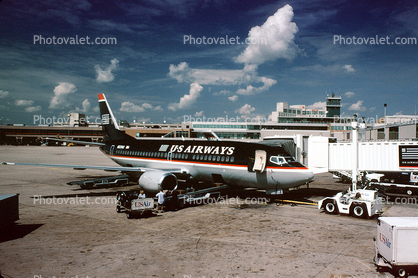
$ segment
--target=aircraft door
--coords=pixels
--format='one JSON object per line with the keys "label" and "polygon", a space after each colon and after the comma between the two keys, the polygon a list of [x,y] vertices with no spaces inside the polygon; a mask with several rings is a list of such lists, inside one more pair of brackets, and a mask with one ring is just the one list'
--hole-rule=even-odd
{"label": "aircraft door", "polygon": [[171,152],[168,152],[167,157],[167,161],[171,161],[173,156],[173,152],[169,151]]}
{"label": "aircraft door", "polygon": [[255,155],[255,159],[253,169],[253,171],[258,171],[261,173],[263,172],[266,166],[267,156],[267,154],[265,150],[256,150]]}
{"label": "aircraft door", "polygon": [[110,155],[114,155],[115,144],[114,146],[113,144],[110,148],[110,152],[109,150]]}

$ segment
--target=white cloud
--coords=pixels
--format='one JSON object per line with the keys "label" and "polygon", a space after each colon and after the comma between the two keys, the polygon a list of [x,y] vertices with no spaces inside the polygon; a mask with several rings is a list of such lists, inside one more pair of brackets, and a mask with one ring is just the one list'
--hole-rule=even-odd
{"label": "white cloud", "polygon": [[8,97],[9,93],[10,92],[6,91],[0,90],[0,98],[4,98]]}
{"label": "white cloud", "polygon": [[190,69],[187,62],[181,62],[176,66],[172,64],[170,64],[169,69],[169,76],[175,79],[180,83],[185,82],[189,82],[190,78]]}
{"label": "white cloud", "polygon": [[34,103],[34,101],[32,100],[15,100],[15,105],[18,106],[32,106]]}
{"label": "white cloud", "polygon": [[250,106],[252,105],[246,104],[245,105],[241,107],[242,108],[236,110],[236,112],[242,115],[249,114],[250,114],[256,109]]}
{"label": "white cloud", "polygon": [[326,103],[325,101],[323,102],[315,102],[314,104],[306,106],[307,109],[325,109],[326,107]]}
{"label": "white cloud", "polygon": [[352,66],[353,65],[344,65],[342,68],[348,73],[352,73],[356,71]]}
{"label": "white cloud", "polygon": [[[235,85],[255,83],[263,83],[262,87],[256,87],[249,85],[244,89],[238,89],[237,94],[246,95],[253,95],[269,89],[273,85],[277,83],[277,81],[270,78],[257,76],[257,65],[245,65],[242,70],[226,70],[204,69],[198,69],[190,68],[186,62],[182,62],[176,66],[174,65],[170,65],[169,72],[169,76],[181,83],[183,82],[204,84],[207,85]],[[232,93],[226,89],[213,95],[227,94]]]}
{"label": "white cloud", "polygon": [[267,90],[272,86],[278,82],[276,80],[264,77],[261,77],[259,81],[263,83],[263,86],[259,87],[253,87],[252,85],[248,85],[246,89],[238,89],[236,92],[237,94],[242,95],[253,95]]}
{"label": "white cloud", "polygon": [[90,110],[91,106],[91,104],[89,100],[87,99],[85,99],[82,103],[82,108],[80,108],[76,107],[76,110],[81,112],[86,113]]}
{"label": "white cloud", "polygon": [[213,93],[213,95],[217,95],[215,96],[222,95],[231,95],[232,93],[231,91],[227,90],[220,90],[222,91]]}
{"label": "white cloud", "polygon": [[91,104],[88,99],[85,99],[82,104],[83,110],[85,112],[89,111],[91,106]]}
{"label": "white cloud", "polygon": [[141,105],[137,105],[133,103],[129,102],[123,102],[121,105],[120,111],[127,112],[143,112],[147,110],[162,111],[161,106],[153,107],[154,106],[148,103],[144,103]]}
{"label": "white cloud", "polygon": [[228,70],[206,69],[200,69],[190,68],[187,62],[182,62],[177,65],[170,65],[168,74],[171,78],[175,79],[180,83],[192,83],[196,82],[200,84],[209,85],[232,85],[239,84],[253,80],[252,76],[257,73],[243,70]]}
{"label": "white cloud", "polygon": [[32,106],[30,107],[26,107],[25,110],[26,112],[30,112],[31,113],[36,112],[42,109],[41,106]]}
{"label": "white cloud", "polygon": [[200,98],[200,93],[203,89],[203,87],[198,84],[197,82],[190,84],[190,89],[189,94],[185,94],[182,98],[181,97],[179,103],[173,103],[169,104],[168,108],[173,111],[177,111],[177,110],[190,108],[192,104],[196,101],[199,96]]}
{"label": "white cloud", "polygon": [[234,96],[228,97],[228,101],[229,100],[233,102],[237,101],[239,97],[236,95],[232,95]]}
{"label": "white cloud", "polygon": [[349,108],[349,110],[356,111],[366,111],[367,109],[367,108],[363,106],[363,101],[360,100],[356,103],[352,104]]}
{"label": "white cloud", "polygon": [[112,70],[114,70],[118,67],[119,63],[119,62],[116,58],[110,61],[112,62],[106,70],[102,70],[100,66],[98,65],[95,66],[96,76],[96,81],[100,83],[105,82],[110,82],[114,80],[114,75],[112,72]]}
{"label": "white cloud", "polygon": [[275,14],[269,17],[265,23],[261,26],[256,26],[251,29],[247,38],[251,43],[239,56],[235,58],[235,62],[260,65],[266,61],[270,61],[282,58],[289,60],[295,59],[299,50],[297,46],[294,42],[295,35],[298,31],[298,28],[294,22],[291,22],[294,15],[293,8],[288,4],[278,10]]}
{"label": "white cloud", "polygon": [[123,102],[121,105],[120,111],[127,112],[144,112],[145,110],[145,108],[141,106],[133,104],[134,103],[128,102]]}
{"label": "white cloud", "polygon": [[153,107],[151,104],[147,103],[143,103],[142,106],[143,108],[148,109],[152,109]]}
{"label": "white cloud", "polygon": [[67,107],[70,105],[68,104],[66,99],[67,95],[73,93],[77,91],[76,86],[70,83],[64,82],[63,82],[54,88],[54,96],[51,100],[49,108],[52,109],[58,109],[63,107]]}
{"label": "white cloud", "polygon": [[350,98],[354,96],[356,94],[353,92],[346,92],[344,95],[348,98]]}
{"label": "white cloud", "polygon": [[202,117],[204,115],[204,111],[203,110],[199,112],[196,112],[194,115],[194,117]]}

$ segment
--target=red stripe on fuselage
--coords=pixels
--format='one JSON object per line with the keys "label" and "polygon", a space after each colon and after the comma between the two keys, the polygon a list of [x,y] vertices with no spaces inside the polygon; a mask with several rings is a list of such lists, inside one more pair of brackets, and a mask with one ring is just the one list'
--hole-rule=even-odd
{"label": "red stripe on fuselage", "polygon": [[[152,161],[165,162],[171,162],[184,163],[193,164],[221,166],[226,166],[239,167],[246,168],[249,166],[245,165],[231,164],[215,163],[198,161],[190,160],[171,160],[155,158],[139,157],[121,156],[113,155],[109,155],[110,157],[117,158],[126,158],[131,159],[146,160],[152,162]],[[308,168],[303,166],[304,167],[282,167],[268,166],[265,168],[270,169],[288,169],[297,170],[295,169],[304,170],[308,170]]]}

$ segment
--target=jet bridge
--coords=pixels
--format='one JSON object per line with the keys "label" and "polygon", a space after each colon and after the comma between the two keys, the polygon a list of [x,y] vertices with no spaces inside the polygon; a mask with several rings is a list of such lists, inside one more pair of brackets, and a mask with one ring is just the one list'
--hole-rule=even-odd
{"label": "jet bridge", "polygon": [[[358,171],[410,171],[418,169],[418,142],[410,141],[383,141],[381,142],[359,142],[358,147]],[[329,143],[328,163],[329,171],[344,171],[351,170],[352,166],[352,160],[356,158],[352,151],[352,143]]]}
{"label": "jet bridge", "polygon": [[[358,171],[416,171],[418,168],[418,142],[402,140],[394,141],[389,141],[359,142],[357,155],[358,161]],[[356,156],[353,152],[353,147],[352,142],[346,142],[332,143],[329,137],[311,136],[309,139],[308,167],[315,173],[325,172],[352,171],[353,161]]]}

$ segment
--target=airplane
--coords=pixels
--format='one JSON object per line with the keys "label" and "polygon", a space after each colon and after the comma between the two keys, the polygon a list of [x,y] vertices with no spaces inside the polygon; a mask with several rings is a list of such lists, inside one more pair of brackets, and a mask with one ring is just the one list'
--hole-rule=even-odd
{"label": "airplane", "polygon": [[[111,167],[107,166],[77,165],[37,164],[3,162],[3,164],[69,167],[80,170],[87,169],[99,169],[107,171],[119,171],[132,177],[138,178],[138,183],[141,188],[151,193],[155,193],[161,190],[177,190],[179,178],[191,182],[202,182],[219,183],[242,188],[254,188],[260,190],[265,190],[267,194],[279,194],[285,190],[309,183],[314,177],[313,172],[297,161],[279,144],[269,141],[252,142],[236,141],[222,141],[216,135],[208,136],[208,140],[197,139],[139,138],[130,136],[120,129],[104,94],[99,94],[98,98],[103,132],[103,142],[93,143],[100,146],[101,151],[120,166]],[[79,143],[81,141],[53,139],[54,140]],[[93,144],[90,142],[81,142],[87,144]]]}

